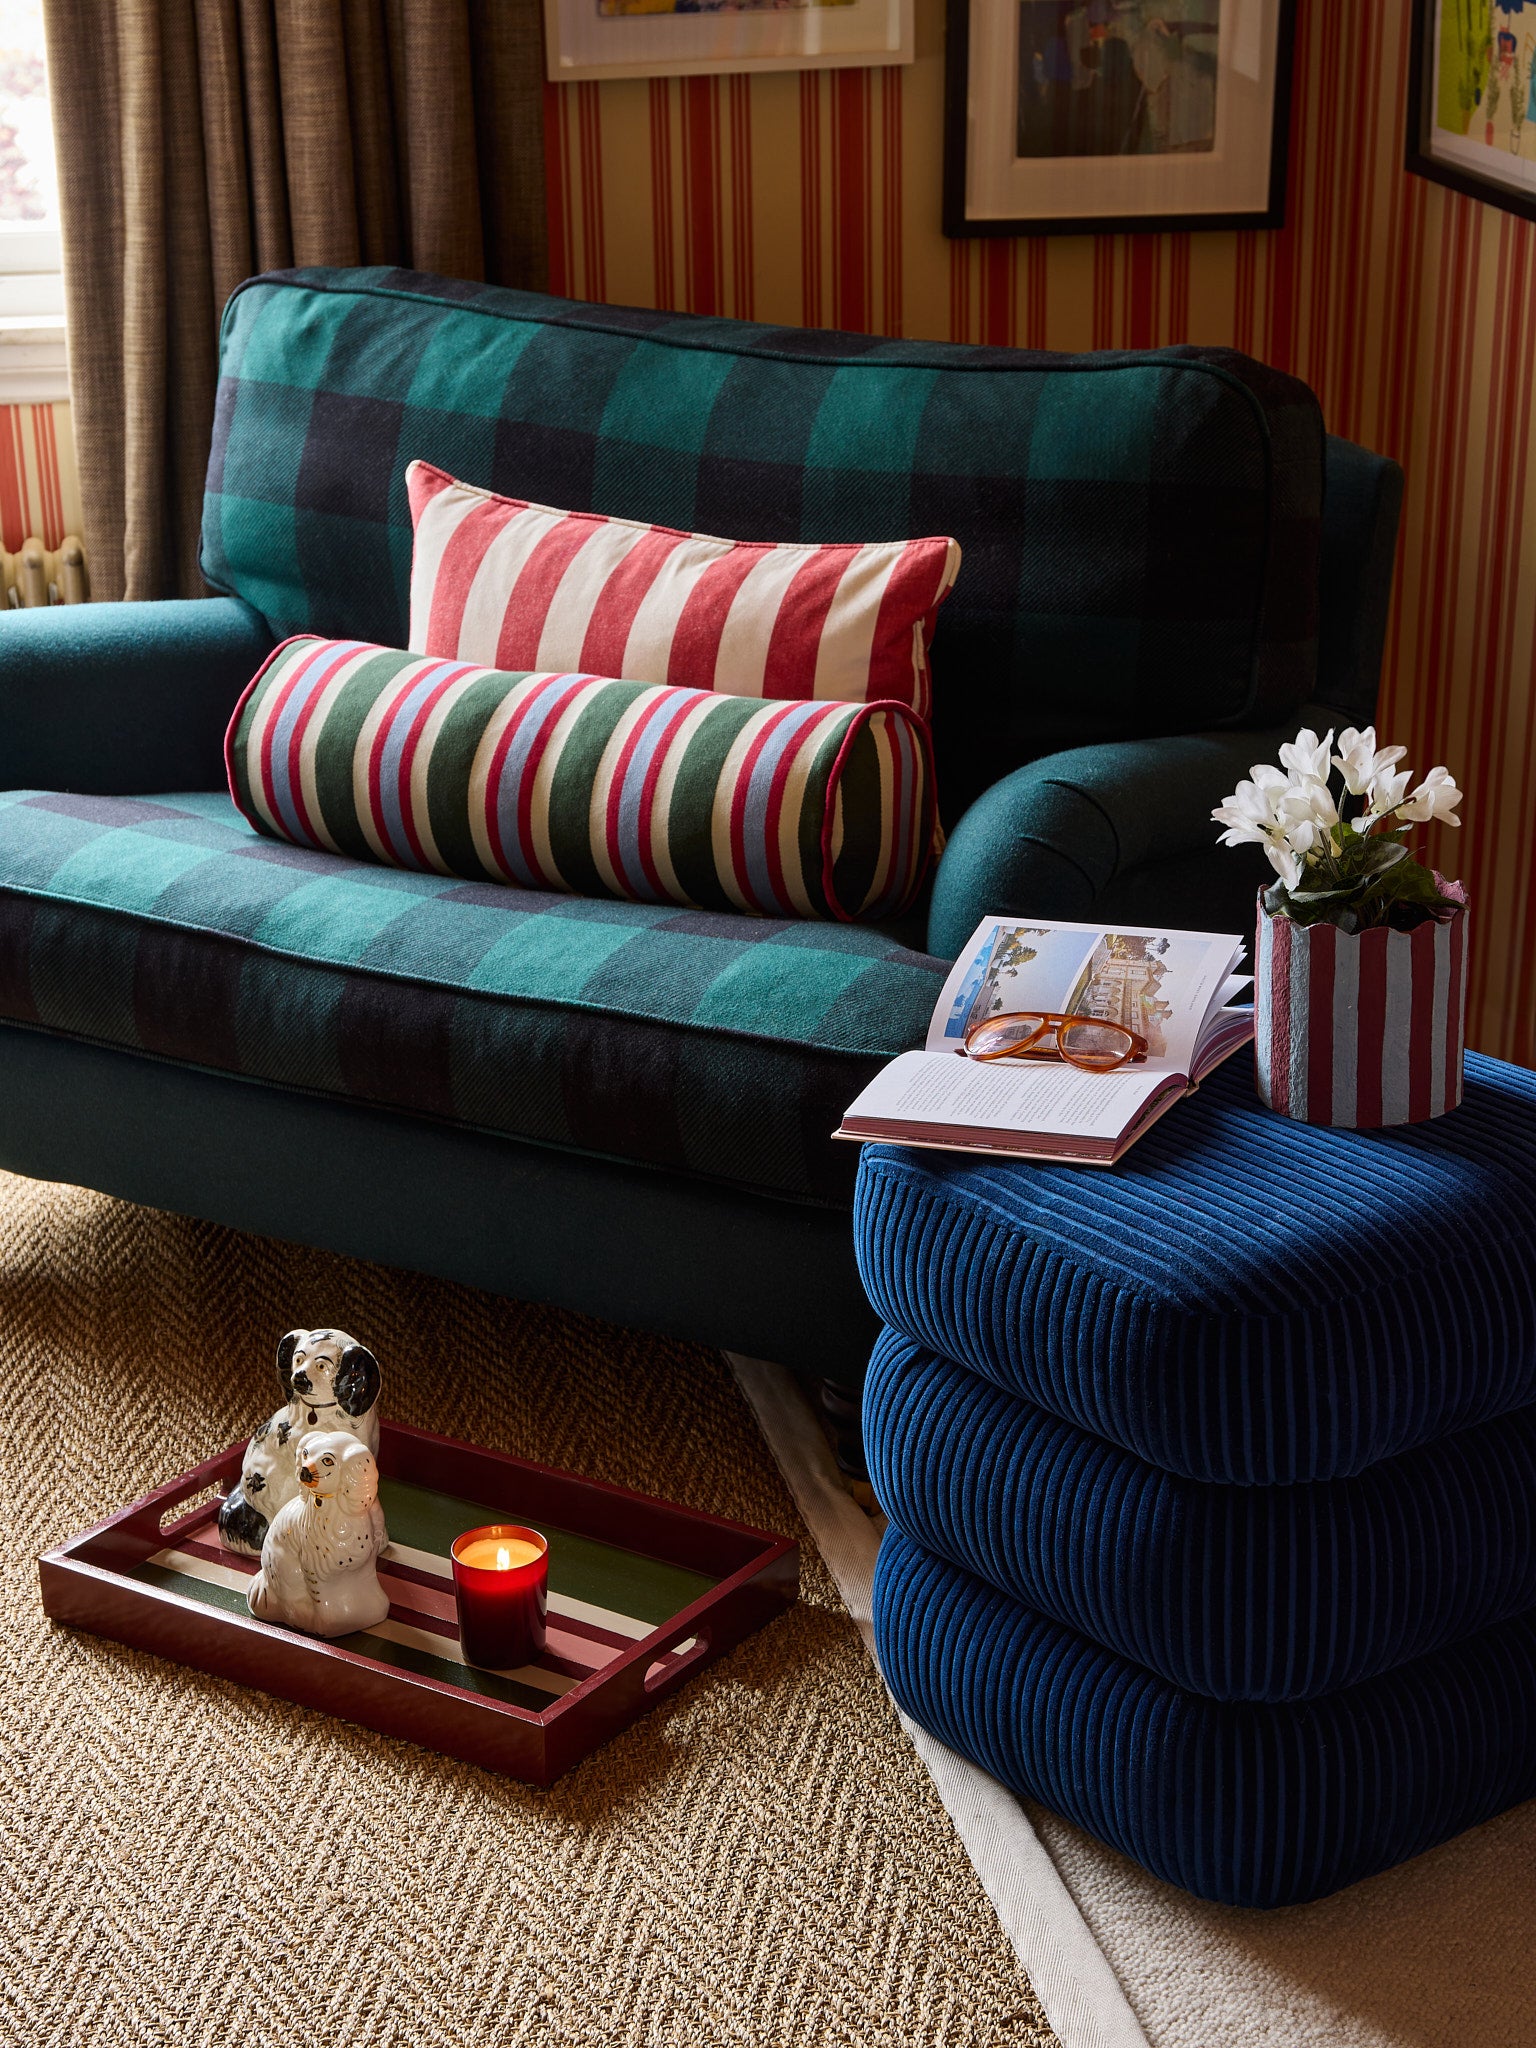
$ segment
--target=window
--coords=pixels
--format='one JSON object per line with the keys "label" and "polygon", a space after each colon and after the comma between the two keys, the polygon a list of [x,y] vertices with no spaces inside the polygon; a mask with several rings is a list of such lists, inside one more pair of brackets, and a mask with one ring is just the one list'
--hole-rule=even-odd
{"label": "window", "polygon": [[41,0],[6,0],[0,16],[0,401],[42,401],[67,397],[57,181],[46,72]]}

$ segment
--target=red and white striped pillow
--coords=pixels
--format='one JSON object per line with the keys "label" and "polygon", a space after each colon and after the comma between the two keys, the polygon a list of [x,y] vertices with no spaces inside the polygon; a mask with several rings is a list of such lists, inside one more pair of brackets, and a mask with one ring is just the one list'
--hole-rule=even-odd
{"label": "red and white striped pillow", "polygon": [[574,670],[742,696],[776,699],[900,702],[925,719],[932,713],[929,650],[937,608],[952,586],[961,559],[958,542],[942,537],[866,545],[736,542],[594,514],[561,511],[466,485],[417,460],[406,472],[415,533],[410,610],[410,651],[507,670]]}

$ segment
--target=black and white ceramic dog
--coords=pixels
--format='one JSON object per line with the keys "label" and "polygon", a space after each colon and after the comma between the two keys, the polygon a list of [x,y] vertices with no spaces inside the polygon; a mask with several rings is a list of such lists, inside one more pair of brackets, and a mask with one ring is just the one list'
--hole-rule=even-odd
{"label": "black and white ceramic dog", "polygon": [[260,1556],[269,1523],[283,1506],[300,1493],[297,1454],[299,1437],[316,1428],[346,1432],[360,1441],[376,1456],[380,1437],[377,1410],[381,1381],[380,1369],[372,1353],[344,1332],[322,1328],[289,1331],[277,1346],[277,1372],[285,1403],[255,1431],[245,1452],[239,1481],[222,1505],[217,1521],[223,1546],[243,1555]]}
{"label": "black and white ceramic dog", "polygon": [[388,1616],[390,1600],[378,1577],[375,1562],[388,1537],[377,1498],[379,1481],[375,1458],[364,1443],[341,1429],[306,1430],[298,1440],[297,1493],[270,1520],[261,1554],[261,1567],[248,1590],[248,1606],[254,1616],[328,1638],[376,1627]]}

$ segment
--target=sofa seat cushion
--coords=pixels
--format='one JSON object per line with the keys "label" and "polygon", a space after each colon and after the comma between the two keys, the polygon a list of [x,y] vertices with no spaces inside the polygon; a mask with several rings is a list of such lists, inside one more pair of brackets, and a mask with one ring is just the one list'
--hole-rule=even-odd
{"label": "sofa seat cushion", "polygon": [[1168,1474],[886,1329],[877,1343],[863,1394],[864,1436],[872,1482],[885,1513],[909,1536],[1031,1606],[1190,1691],[1217,1699],[1306,1699],[1370,1677],[1536,1605],[1536,1406],[1528,1406],[1376,1464],[1351,1477],[1286,1487],[1214,1486]]}
{"label": "sofa seat cushion", "polygon": [[260,838],[221,794],[101,797],[23,791],[0,794],[0,1017],[157,1056],[452,1120],[538,1142],[713,1177],[803,1200],[847,1204],[858,1153],[829,1139],[844,1107],[887,1058],[920,1042],[947,967],[871,929],[566,897],[400,871]]}
{"label": "sofa seat cushion", "polygon": [[898,1703],[921,1726],[998,1778],[1198,1896],[1234,1905],[1269,1907],[1306,1902],[1396,1864],[1536,1794],[1536,1611],[1519,1615],[1374,1679],[1301,1704],[1216,1703],[1184,1692],[890,1531],[882,1541],[874,1582],[873,1619],[878,1664]]}
{"label": "sofa seat cushion", "polygon": [[1536,1073],[1469,1053],[1463,1105],[1433,1122],[1366,1133],[1313,1127],[1271,1114],[1256,1099],[1251,1063],[1234,1058],[1153,1128],[1114,1169],[1032,1164],[869,1146],[862,1159],[854,1230],[861,1274],[876,1312],[905,1335],[1166,1470],[1220,1483],[1284,1484],[1357,1472],[1373,1462],[1536,1400]]}

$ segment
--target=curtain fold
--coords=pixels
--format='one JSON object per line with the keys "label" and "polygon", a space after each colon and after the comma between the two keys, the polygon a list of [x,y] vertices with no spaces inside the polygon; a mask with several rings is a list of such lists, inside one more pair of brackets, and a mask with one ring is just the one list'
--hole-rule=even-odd
{"label": "curtain fold", "polygon": [[93,596],[141,598],[202,594],[197,558],[203,482],[212,427],[218,319],[228,294],[246,275],[297,265],[395,264],[456,277],[542,289],[547,276],[542,126],[542,50],[539,0],[112,0],[44,0],[51,96],[58,155],[74,427]]}

